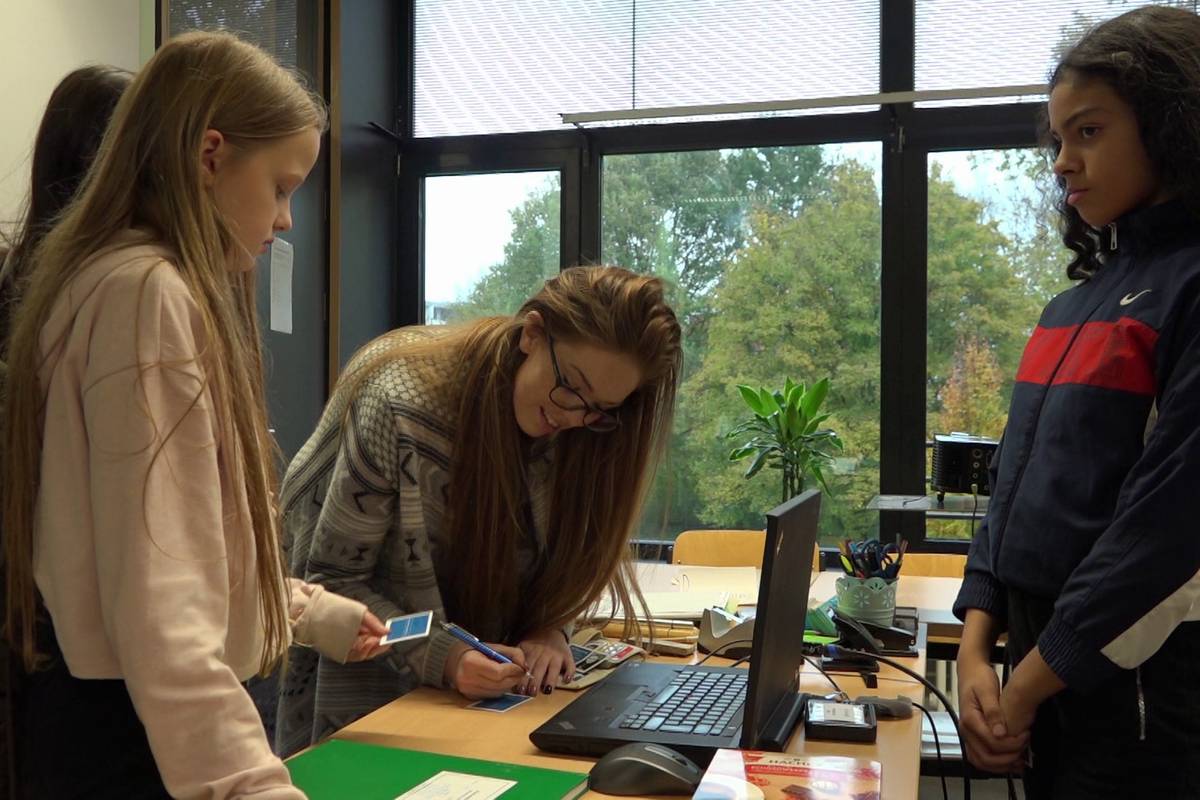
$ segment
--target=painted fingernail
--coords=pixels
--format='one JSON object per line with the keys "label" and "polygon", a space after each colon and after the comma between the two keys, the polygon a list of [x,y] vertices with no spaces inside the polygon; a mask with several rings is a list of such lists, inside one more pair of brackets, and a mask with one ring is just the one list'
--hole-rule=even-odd
{"label": "painted fingernail", "polygon": [[548,684],[542,686],[542,693],[549,695],[552,691],[552,686]]}

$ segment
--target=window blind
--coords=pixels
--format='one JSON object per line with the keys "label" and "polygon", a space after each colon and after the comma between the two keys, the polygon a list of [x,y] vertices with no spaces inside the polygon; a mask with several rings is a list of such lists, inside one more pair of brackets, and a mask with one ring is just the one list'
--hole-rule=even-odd
{"label": "window blind", "polygon": [[496,3],[483,0],[416,0],[414,133],[423,137],[562,129],[561,113],[869,94],[879,89],[879,0],[527,0]]}
{"label": "window blind", "polygon": [[[1093,25],[1148,3],[1139,0],[964,0],[916,0],[915,86],[916,90],[953,89],[1045,83],[1060,55]],[[960,105],[1037,100],[1041,97],[1002,97],[971,101],[921,101],[918,106]],[[1157,4],[1176,5],[1195,10],[1196,0]]]}

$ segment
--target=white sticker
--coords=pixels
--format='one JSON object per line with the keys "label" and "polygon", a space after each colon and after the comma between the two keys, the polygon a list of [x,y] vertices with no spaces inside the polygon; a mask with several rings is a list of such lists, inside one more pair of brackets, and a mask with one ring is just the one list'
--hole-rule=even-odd
{"label": "white sticker", "polygon": [[290,334],[293,330],[292,315],[292,281],[294,248],[290,243],[278,237],[273,240],[271,247],[270,272],[270,330]]}
{"label": "white sticker", "polygon": [[499,779],[446,771],[442,771],[410,790],[399,796],[394,800],[493,800],[509,789],[517,785],[516,781]]}

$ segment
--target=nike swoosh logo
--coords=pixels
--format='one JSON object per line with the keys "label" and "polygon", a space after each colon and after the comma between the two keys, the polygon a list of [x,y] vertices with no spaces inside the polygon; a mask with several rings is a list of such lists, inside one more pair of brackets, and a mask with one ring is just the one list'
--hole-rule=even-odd
{"label": "nike swoosh logo", "polygon": [[1118,303],[1122,306],[1127,306],[1143,295],[1153,290],[1147,289],[1134,294],[1130,293],[1125,295]]}

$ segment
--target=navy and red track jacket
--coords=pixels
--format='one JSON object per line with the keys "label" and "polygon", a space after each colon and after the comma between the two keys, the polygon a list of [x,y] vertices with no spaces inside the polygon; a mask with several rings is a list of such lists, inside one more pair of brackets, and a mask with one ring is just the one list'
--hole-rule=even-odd
{"label": "navy and red track jacket", "polygon": [[971,546],[964,582],[953,611],[962,619],[969,608],[979,608],[1004,621],[1009,588],[1054,602],[1054,613],[1037,644],[1049,667],[1072,689],[1087,692],[1122,669],[1133,669],[1153,655],[1180,622],[1200,619],[1200,221],[1175,201],[1126,215],[1101,237],[1116,246],[1093,276],[1055,297],[1046,307],[1020,362],[1005,433],[992,465],[992,500]]}

